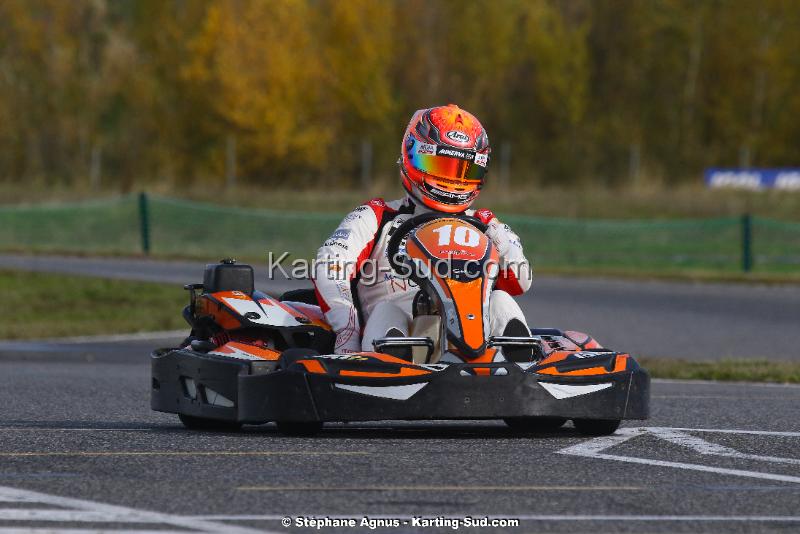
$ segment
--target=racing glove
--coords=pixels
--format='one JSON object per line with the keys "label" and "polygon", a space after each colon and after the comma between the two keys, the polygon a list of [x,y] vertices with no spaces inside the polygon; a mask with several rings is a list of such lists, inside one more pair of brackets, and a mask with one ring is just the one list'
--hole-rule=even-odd
{"label": "racing glove", "polygon": [[526,292],[532,284],[532,271],[529,263],[524,254],[520,238],[512,231],[508,225],[501,223],[489,209],[480,209],[475,212],[475,216],[487,225],[486,235],[490,238],[498,250],[500,261],[500,270],[495,287],[512,295],[519,295]]}

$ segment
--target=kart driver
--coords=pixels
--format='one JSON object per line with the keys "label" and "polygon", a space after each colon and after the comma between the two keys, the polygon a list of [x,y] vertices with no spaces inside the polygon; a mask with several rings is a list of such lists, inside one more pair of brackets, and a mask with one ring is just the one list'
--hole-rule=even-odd
{"label": "kart driver", "polygon": [[[464,214],[476,217],[488,226],[486,234],[498,249],[500,260],[497,282],[489,300],[489,335],[530,335],[523,313],[511,296],[525,293],[531,287],[532,275],[530,266],[524,255],[520,239],[488,209],[468,210],[484,186],[490,150],[487,134],[477,118],[454,104],[416,111],[408,125],[403,138],[399,163],[402,183],[407,193],[405,198],[389,202],[380,198],[372,199],[348,214],[319,250],[313,279],[318,301],[327,321],[336,333],[335,352],[341,354],[373,350],[372,340],[388,336],[408,336],[412,315],[412,302],[418,288],[412,281],[396,276],[387,260],[386,247],[392,232],[407,219],[423,213]],[[376,276],[362,276],[361,268],[368,259]]]}

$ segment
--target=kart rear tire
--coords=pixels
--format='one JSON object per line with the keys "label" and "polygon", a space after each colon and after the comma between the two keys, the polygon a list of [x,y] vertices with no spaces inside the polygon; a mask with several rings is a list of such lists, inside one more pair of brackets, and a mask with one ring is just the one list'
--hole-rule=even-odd
{"label": "kart rear tire", "polygon": [[504,421],[512,430],[519,432],[547,432],[556,430],[565,424],[568,419],[559,417],[519,417],[505,418]]}
{"label": "kart rear tire", "polygon": [[614,434],[619,427],[622,420],[581,419],[574,419],[573,423],[578,432],[584,435],[591,436],[602,436]]}
{"label": "kart rear tire", "polygon": [[309,437],[318,433],[323,428],[323,423],[318,421],[307,422],[293,421],[275,421],[279,432],[287,436],[300,437]]}
{"label": "kart rear tire", "polygon": [[238,422],[219,420],[179,414],[178,416],[183,425],[188,429],[195,430],[226,432],[234,432],[240,430],[242,426],[242,424]]}

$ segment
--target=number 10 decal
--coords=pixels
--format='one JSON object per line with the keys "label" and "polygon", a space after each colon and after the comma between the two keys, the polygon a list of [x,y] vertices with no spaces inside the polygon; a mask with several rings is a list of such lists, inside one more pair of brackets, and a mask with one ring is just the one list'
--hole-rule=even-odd
{"label": "number 10 decal", "polygon": [[431,230],[439,234],[438,246],[447,246],[451,244],[451,234],[454,243],[461,246],[468,247],[474,247],[478,245],[480,241],[480,237],[477,231],[467,226],[458,226],[453,234],[451,223]]}

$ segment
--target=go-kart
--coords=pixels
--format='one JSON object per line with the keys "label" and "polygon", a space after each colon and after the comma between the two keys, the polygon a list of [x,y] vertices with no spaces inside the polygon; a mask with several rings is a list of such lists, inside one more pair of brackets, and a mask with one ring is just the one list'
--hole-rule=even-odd
{"label": "go-kart", "polygon": [[181,347],[155,350],[152,354],[152,409],[177,414],[186,427],[196,429],[236,429],[242,425],[275,422],[281,433],[312,436],[327,422],[403,420],[503,419],[511,429],[525,432],[554,430],[571,420],[578,431],[587,435],[612,434],[624,419],[647,419],[649,410],[649,376],[629,354],[608,349],[584,333],[547,328],[528,329],[518,321],[512,321],[501,336],[487,336],[489,294],[498,275],[498,253],[481,221],[472,217],[425,214],[407,220],[393,231],[387,250],[394,273],[418,284],[410,335],[375,339],[374,351],[351,354],[333,354],[334,335],[317,306],[314,290],[295,290],[275,298],[255,289],[253,267],[228,260],[206,266],[203,283],[186,285],[191,299],[183,314],[193,330]]}

